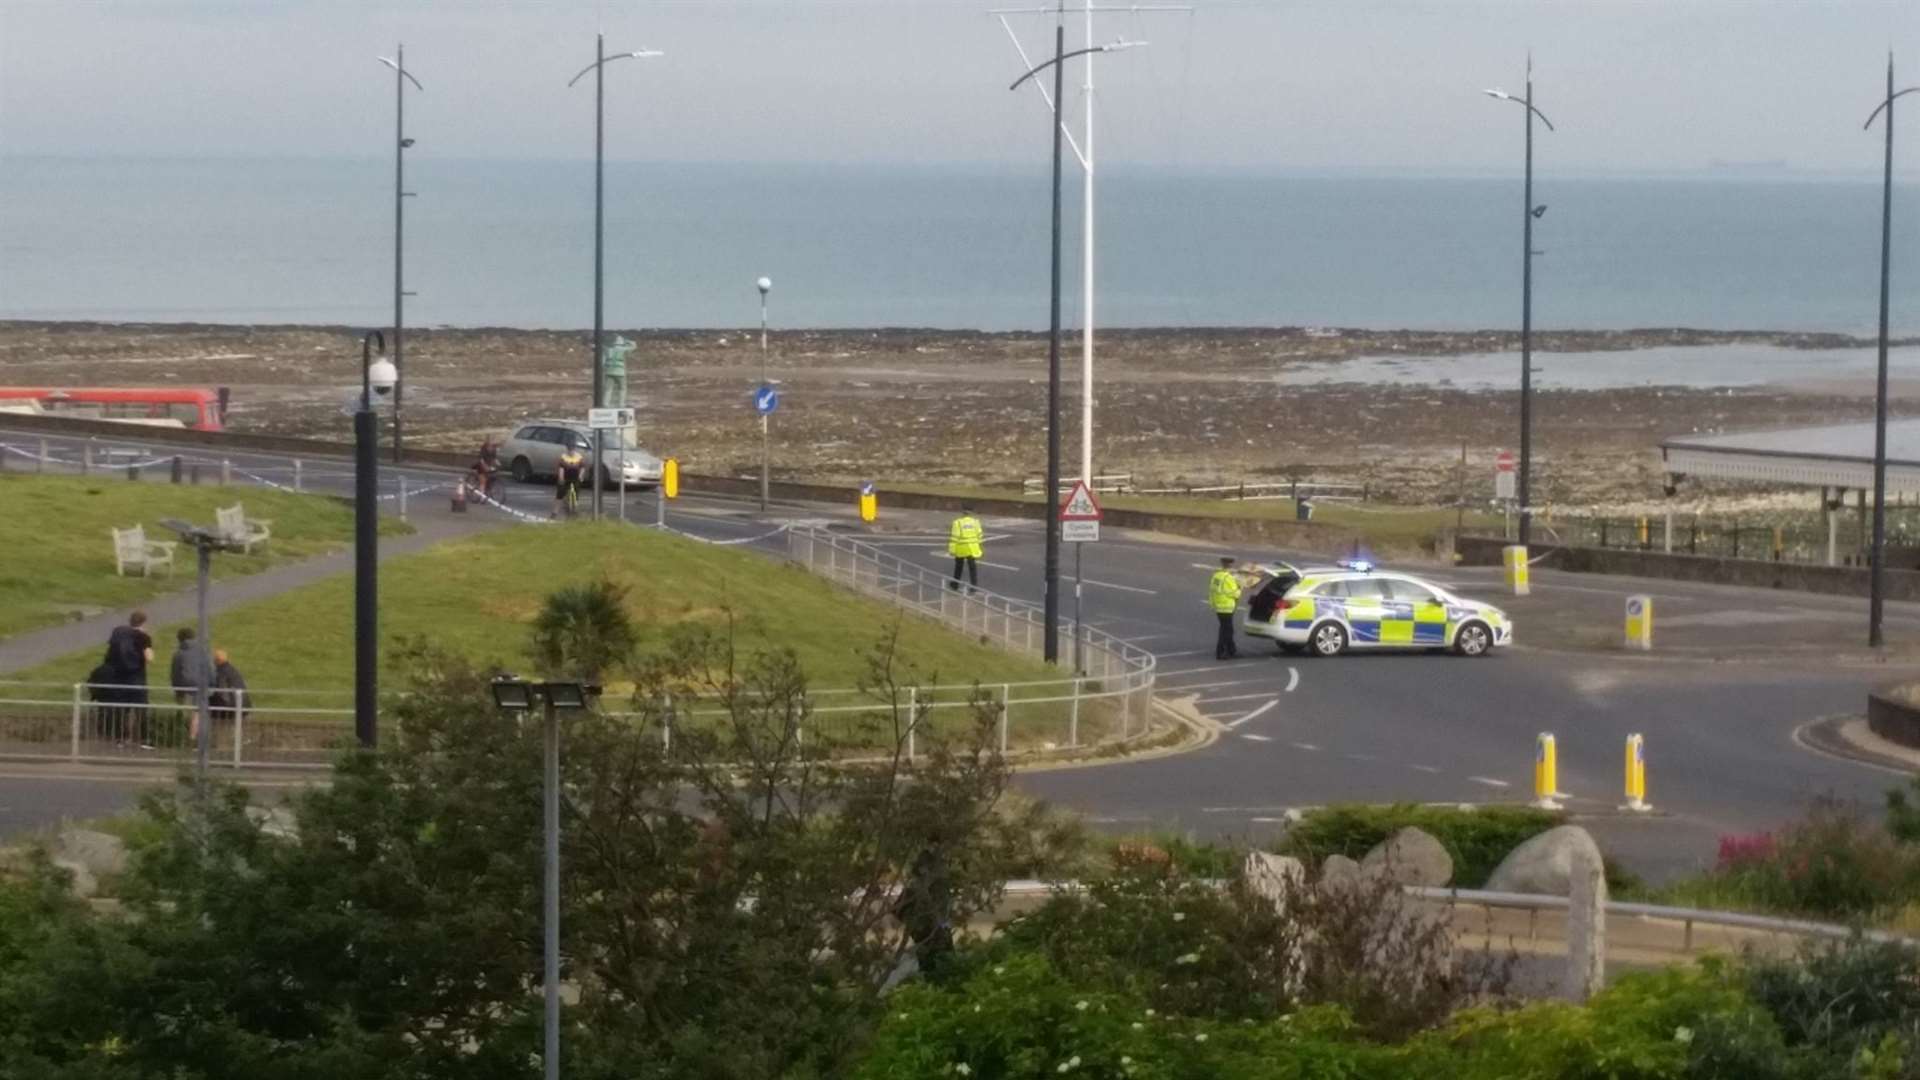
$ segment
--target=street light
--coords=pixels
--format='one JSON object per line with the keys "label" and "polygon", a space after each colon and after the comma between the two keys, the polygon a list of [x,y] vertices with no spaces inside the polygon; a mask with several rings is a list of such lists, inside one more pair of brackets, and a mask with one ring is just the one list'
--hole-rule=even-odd
{"label": "street light", "polygon": [[1029,69],[1009,86],[1014,90],[1049,66],[1053,69],[1054,85],[1050,115],[1052,142],[1052,175],[1050,311],[1047,428],[1045,583],[1043,658],[1050,663],[1057,663],[1059,607],[1058,585],[1060,526],[1054,502],[1059,498],[1060,464],[1061,201],[1061,101],[1064,61],[1078,56],[1124,49],[1136,44],[1122,41],[1068,52],[1064,51],[1064,25],[1056,25],[1055,57]]}
{"label": "street light", "polygon": [[1536,116],[1551,131],[1555,127],[1532,103],[1531,57],[1529,55],[1524,97],[1514,97],[1503,90],[1491,89],[1483,91],[1490,97],[1519,104],[1524,107],[1525,125],[1525,170],[1523,216],[1523,300],[1521,342],[1522,361],[1521,384],[1521,436],[1517,488],[1520,509],[1518,543],[1523,548],[1529,543],[1531,516],[1530,491],[1531,424],[1531,272],[1533,222],[1545,212],[1546,206],[1534,206],[1532,194],[1533,172],[1533,121]]}
{"label": "street light", "polygon": [[[574,76],[567,85],[571,87],[589,72],[595,73],[595,211],[594,234],[594,320],[592,344],[592,406],[596,408],[604,407],[604,360],[602,350],[603,320],[603,197],[604,181],[604,66],[620,59],[657,57],[664,54],[654,50],[644,50],[607,55],[604,51],[604,33],[596,34],[596,60]],[[602,516],[603,431],[596,427],[594,431],[594,462],[592,492],[592,514],[596,521]]]}
{"label": "street light", "polygon": [[1894,130],[1894,102],[1900,97],[1920,89],[1913,87],[1894,92],[1893,57],[1889,53],[1886,78],[1886,95],[1866,121],[1863,130],[1869,129],[1882,110],[1886,112],[1883,177],[1883,219],[1881,251],[1875,429],[1874,479],[1874,503],[1870,571],[1869,646],[1876,648],[1883,645],[1884,586],[1883,577],[1885,531],[1884,500],[1885,493],[1891,209]]}
{"label": "street light", "polygon": [[404,135],[404,84],[411,81],[416,89],[423,92],[424,88],[404,66],[404,46],[396,45],[396,58],[377,57],[377,61],[395,70],[395,105],[396,103],[394,201],[395,207],[393,291],[394,314],[392,333],[392,354],[396,375],[393,391],[393,461],[397,466],[402,460],[402,427],[401,406],[403,386],[397,374],[403,359],[403,298],[411,293],[404,291],[402,245],[404,213],[403,201],[415,193],[404,191],[403,152],[416,142]]}
{"label": "street light", "polygon": [[[760,348],[762,367],[760,383],[762,387],[768,386],[768,295],[772,286],[771,278],[762,275],[756,282],[760,297],[761,330],[760,335]],[[760,508],[763,513],[769,508],[769,459],[769,414],[763,411],[760,416],[762,435],[762,461],[760,497]]]}
{"label": "street light", "polygon": [[543,702],[544,738],[543,789],[544,845],[543,928],[544,1037],[543,1063],[545,1080],[557,1080],[559,1073],[559,862],[559,746],[558,709],[586,709],[588,697],[599,697],[601,686],[576,682],[530,683],[510,675],[492,680],[493,701],[500,710],[524,714],[532,710],[535,697]]}
{"label": "street light", "polygon": [[[363,390],[354,421],[356,451],[355,492],[355,734],[359,747],[370,750],[377,745],[377,689],[378,465],[375,400],[391,394],[398,382],[398,368],[384,358],[385,342],[380,330],[369,331],[363,336]],[[376,348],[383,358],[376,362],[373,357]]]}
{"label": "street light", "polygon": [[196,789],[203,794],[209,761],[211,733],[210,694],[212,679],[208,600],[211,557],[214,552],[235,550],[238,546],[225,539],[219,532],[174,519],[163,519],[161,523],[197,551],[197,632],[199,663],[193,673],[196,705],[195,776]]}

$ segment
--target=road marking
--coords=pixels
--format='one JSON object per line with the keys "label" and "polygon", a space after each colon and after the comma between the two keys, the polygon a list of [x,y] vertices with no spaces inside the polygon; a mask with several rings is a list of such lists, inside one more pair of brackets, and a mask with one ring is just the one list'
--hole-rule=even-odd
{"label": "road marking", "polygon": [[1252,817],[1248,819],[1251,823],[1272,824],[1283,824],[1288,823],[1289,819],[1268,817]]}
{"label": "road marking", "polygon": [[1223,687],[1258,684],[1262,680],[1254,679],[1247,679],[1243,680],[1230,680],[1174,686],[1166,689],[1172,692],[1182,692]]}
{"label": "road marking", "polygon": [[[1017,572],[1021,568],[1012,565],[996,563],[981,559],[978,565],[1013,572]],[[949,555],[939,554],[928,552],[928,557],[937,564],[945,564],[953,557]]]}
{"label": "road marking", "polygon": [[1299,674],[1297,668],[1289,666],[1288,670],[1289,674],[1289,679],[1284,691],[1290,693],[1295,690],[1299,682]]}
{"label": "road marking", "polygon": [[1161,653],[1156,653],[1156,659],[1166,659],[1178,657],[1204,655],[1210,654],[1211,650],[1203,649],[1197,649],[1177,652]]}
{"label": "road marking", "polygon": [[1279,704],[1279,699],[1275,698],[1256,708],[1234,721],[1226,725],[1229,729],[1237,727],[1270,711]]}
{"label": "road marking", "polygon": [[1251,741],[1262,742],[1267,742],[1271,741],[1271,737],[1254,733],[1242,733],[1240,737]]}
{"label": "road marking", "polygon": [[1203,705],[1209,705],[1242,700],[1268,699],[1273,696],[1271,691],[1265,691],[1254,693],[1240,694],[1221,697],[1204,697],[1196,700],[1196,704]]}
{"label": "road marking", "polygon": [[1309,743],[1299,742],[1295,742],[1291,744],[1294,748],[1307,751],[1319,751],[1321,748],[1317,745]]}
{"label": "road marking", "polygon": [[1414,770],[1432,774],[1438,774],[1442,771],[1440,768],[1428,765],[1416,764],[1409,764],[1408,767]]}
{"label": "road marking", "polygon": [[1347,752],[1341,755],[1351,760],[1367,762],[1376,761],[1379,759],[1373,755]]}
{"label": "road marking", "polygon": [[1084,584],[1146,595],[1158,595],[1156,590],[1142,588],[1083,578],[1079,580]]}
{"label": "road marking", "polygon": [[1506,788],[1511,786],[1508,782],[1496,779],[1479,776],[1469,776],[1468,780],[1488,786],[1499,788]]}

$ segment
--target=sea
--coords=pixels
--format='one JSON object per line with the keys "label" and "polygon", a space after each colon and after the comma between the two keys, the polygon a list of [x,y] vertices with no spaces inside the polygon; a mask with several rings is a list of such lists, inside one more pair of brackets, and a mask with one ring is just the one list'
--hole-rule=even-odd
{"label": "sea", "polygon": [[[768,313],[775,327],[1041,330],[1048,321],[1050,175],[988,166],[697,164],[608,162],[605,179],[605,325],[624,328],[732,328],[758,323],[757,277],[772,278]],[[1138,327],[1299,326],[1463,330],[1517,327],[1520,314],[1520,177],[1318,176],[1175,170],[1107,164],[1097,191],[1097,325]],[[378,326],[392,318],[393,190],[392,160],[0,157],[0,319]],[[1534,325],[1570,329],[1690,328],[1874,333],[1877,315],[1881,191],[1876,180],[1701,175],[1678,177],[1536,179]],[[405,246],[408,325],[573,329],[592,325],[593,163],[419,159],[409,159]],[[1901,185],[1896,193],[1893,330],[1920,331],[1920,191]],[[1080,322],[1079,177],[1069,173],[1065,200],[1063,313],[1069,327]]]}

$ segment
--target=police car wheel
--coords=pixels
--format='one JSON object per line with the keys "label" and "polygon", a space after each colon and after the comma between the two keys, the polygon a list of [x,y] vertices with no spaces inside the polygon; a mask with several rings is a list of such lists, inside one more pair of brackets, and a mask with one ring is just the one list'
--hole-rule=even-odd
{"label": "police car wheel", "polygon": [[1485,624],[1477,622],[1468,622],[1460,627],[1456,634],[1455,649],[1461,655],[1467,657],[1476,657],[1486,654],[1492,645],[1492,633]]}
{"label": "police car wheel", "polygon": [[1310,648],[1315,655],[1325,657],[1337,656],[1346,650],[1348,643],[1347,632],[1338,623],[1326,622],[1314,628],[1310,637]]}
{"label": "police car wheel", "polygon": [[523,456],[514,459],[511,466],[511,473],[516,482],[525,483],[532,481],[533,475],[530,460]]}

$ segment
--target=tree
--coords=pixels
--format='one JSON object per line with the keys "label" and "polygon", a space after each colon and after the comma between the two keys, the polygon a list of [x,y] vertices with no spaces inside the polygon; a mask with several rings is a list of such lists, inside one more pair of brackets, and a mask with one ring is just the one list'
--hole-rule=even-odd
{"label": "tree", "polygon": [[[879,986],[907,944],[889,913],[902,872],[931,841],[947,851],[949,904],[958,923],[991,904],[1011,871],[1031,865],[1048,836],[1033,814],[1001,807],[1009,772],[995,751],[993,705],[939,732],[913,711],[890,640],[874,650],[865,716],[833,731],[813,720],[803,675],[790,651],[741,656],[729,629],[684,631],[634,666],[637,688],[625,711],[566,714],[563,761],[563,977],[574,991],[564,1017],[568,1077],[814,1077],[842,1074],[882,1008]],[[490,704],[489,671],[415,645],[402,662],[416,675],[412,693],[395,702],[394,736],[377,751],[342,755],[329,785],[293,796],[291,832],[265,830],[244,788],[224,787],[203,816],[188,786],[149,799],[156,839],[138,848],[122,888],[126,919],[81,918],[46,942],[29,942],[13,966],[0,939],[0,1004],[27,1007],[18,1021],[0,1021],[0,1038],[28,1030],[40,1076],[69,1076],[109,1041],[124,1076],[203,1080],[264,1076],[489,1080],[537,1076],[540,1039],[540,727],[503,718]],[[906,733],[915,726],[921,757],[905,758]]]}
{"label": "tree", "polygon": [[543,675],[598,683],[605,674],[622,668],[632,659],[638,638],[625,606],[626,589],[603,577],[587,584],[563,587],[550,595],[532,624],[531,651],[534,660]]}

